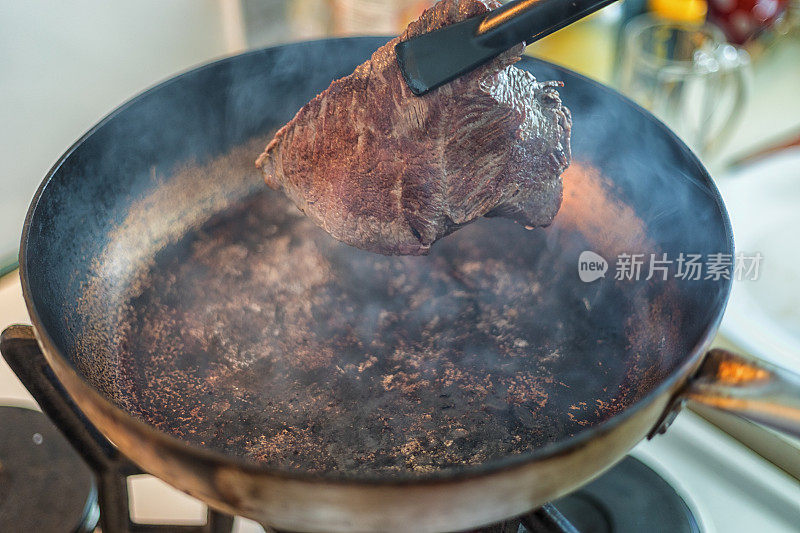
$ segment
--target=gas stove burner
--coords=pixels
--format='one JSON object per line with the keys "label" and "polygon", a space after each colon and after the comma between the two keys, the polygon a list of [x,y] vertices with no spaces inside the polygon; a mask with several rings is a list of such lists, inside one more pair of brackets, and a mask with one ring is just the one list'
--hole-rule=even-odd
{"label": "gas stove burner", "polygon": [[47,417],[38,411],[18,407],[0,406],[0,488],[0,531],[35,531],[39,533],[87,532],[93,530],[97,524],[99,514],[96,491],[91,471]]}
{"label": "gas stove burner", "polygon": [[[76,531],[90,531],[98,521],[98,500],[101,528],[107,533],[129,533],[133,531],[176,531],[175,526],[161,525],[138,526],[130,522],[126,477],[143,472],[111,446],[83,416],[54,377],[41,351],[21,348],[17,351],[3,350],[6,360],[56,426],[39,413],[28,409],[0,407],[0,491],[0,531],[65,531],[64,523],[77,524]],[[685,502],[667,482],[638,460],[628,457],[586,487],[528,514],[468,532],[474,533],[622,533],[645,531],[653,533],[692,533],[702,531]],[[233,518],[209,508],[206,524],[189,530],[201,533],[230,533],[233,528]],[[41,516],[43,508],[48,510],[47,516]],[[56,427],[66,436],[66,440],[57,432]],[[88,470],[85,464],[92,465],[93,471]],[[92,482],[93,476],[97,483],[97,490]],[[28,348],[36,342],[31,338]],[[68,441],[77,452],[71,451]]]}
{"label": "gas stove burner", "polygon": [[639,460],[627,456],[617,465],[591,483],[571,494],[552,503],[580,533],[638,533],[645,530],[651,533],[699,533],[701,529],[697,520],[686,503],[673,487],[658,474]]}
{"label": "gas stove burner", "polygon": [[687,505],[675,489],[653,470],[640,461],[632,457],[627,457],[614,467],[588,485],[530,514],[492,526],[470,531],[470,533],[638,533],[645,531],[652,533],[697,533],[701,531],[697,521]]}

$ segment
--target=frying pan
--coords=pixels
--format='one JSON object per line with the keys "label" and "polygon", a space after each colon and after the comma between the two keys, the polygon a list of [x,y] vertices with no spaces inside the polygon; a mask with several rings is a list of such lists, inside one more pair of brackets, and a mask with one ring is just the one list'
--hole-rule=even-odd
{"label": "frying pan", "polygon": [[[518,64],[542,79],[563,80],[561,95],[574,116],[572,165],[565,175],[565,202],[552,227],[531,231],[501,219],[483,219],[442,240],[426,258],[382,257],[345,246],[308,222],[279,193],[266,191],[252,162],[272,133],[335,78],[348,74],[386,39],[356,38],[297,43],[238,55],[189,71],[149,90],[117,109],[72,146],[47,175],[30,206],[22,237],[19,271],[33,326],[11,326],[2,335],[2,352],[11,361],[41,349],[57,378],[89,421],[123,454],[146,471],[223,511],[243,515],[275,528],[299,531],[458,531],[518,515],[574,489],[614,464],[640,440],[665,429],[686,399],[735,412],[799,434],[798,379],[785,371],[720,351],[704,352],[719,323],[731,281],[706,275],[686,280],[675,270],[625,274],[625,253],[676,260],[682,254],[733,254],[731,230],[720,196],[700,162],[663,124],[619,94],[567,70],[527,57]],[[581,279],[578,261],[586,250],[591,256],[596,279]]]}

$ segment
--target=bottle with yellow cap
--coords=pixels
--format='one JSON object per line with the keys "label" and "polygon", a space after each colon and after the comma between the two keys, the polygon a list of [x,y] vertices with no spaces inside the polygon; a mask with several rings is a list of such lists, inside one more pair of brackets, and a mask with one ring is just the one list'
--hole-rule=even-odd
{"label": "bottle with yellow cap", "polygon": [[653,16],[672,21],[699,24],[704,23],[707,14],[708,8],[707,0],[649,0],[648,7]]}

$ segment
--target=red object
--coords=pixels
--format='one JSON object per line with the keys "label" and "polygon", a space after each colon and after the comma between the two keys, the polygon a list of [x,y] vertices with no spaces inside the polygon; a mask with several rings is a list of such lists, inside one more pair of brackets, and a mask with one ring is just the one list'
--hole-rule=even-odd
{"label": "red object", "polygon": [[779,17],[785,10],[788,4],[788,0],[708,0],[708,15],[710,20],[720,26],[730,41],[736,44],[742,44],[752,39],[776,22]]}

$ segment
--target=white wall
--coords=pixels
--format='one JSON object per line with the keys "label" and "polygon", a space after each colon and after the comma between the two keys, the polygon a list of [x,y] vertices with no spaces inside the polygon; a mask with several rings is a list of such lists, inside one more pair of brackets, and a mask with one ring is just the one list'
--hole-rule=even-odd
{"label": "white wall", "polygon": [[152,84],[186,68],[241,48],[242,38],[236,34],[238,0],[69,0],[0,0],[0,258],[16,251],[25,212],[35,189],[49,168],[68,147],[100,118],[121,103]]}

